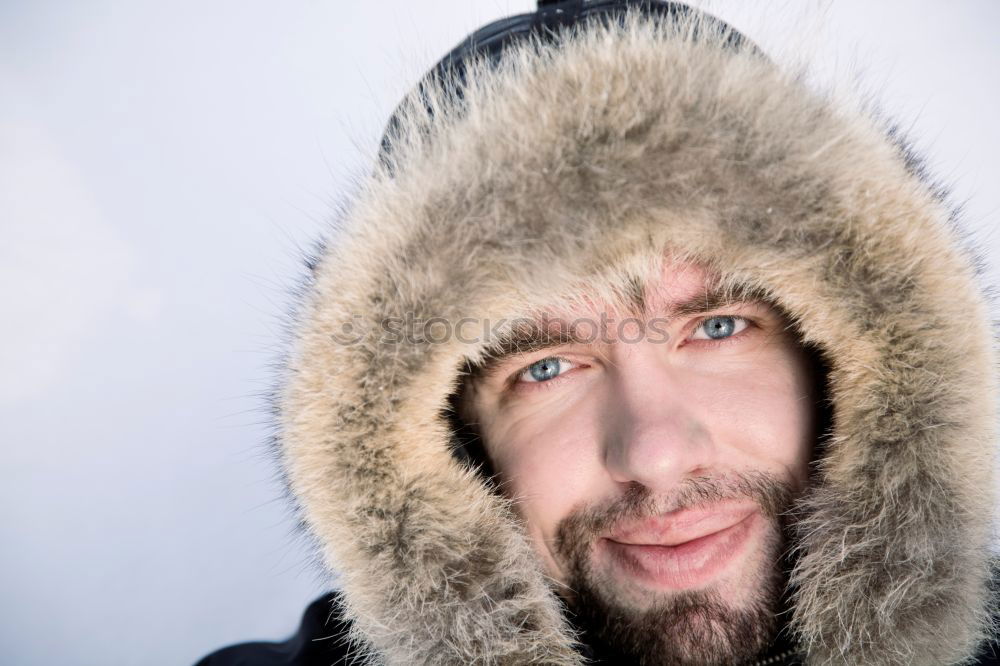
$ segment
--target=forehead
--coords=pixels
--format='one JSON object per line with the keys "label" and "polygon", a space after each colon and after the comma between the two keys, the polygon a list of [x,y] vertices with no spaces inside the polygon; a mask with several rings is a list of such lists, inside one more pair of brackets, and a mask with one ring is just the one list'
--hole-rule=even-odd
{"label": "forehead", "polygon": [[[588,293],[575,300],[572,305],[560,304],[548,307],[538,321],[549,319],[553,314],[560,318],[575,316],[659,316],[668,314],[703,297],[705,301],[710,300],[712,295],[721,296],[718,287],[718,275],[702,266],[692,262],[665,258],[660,266],[646,275],[631,276],[629,288],[623,296],[614,301],[600,298]],[[736,291],[730,294],[730,300],[743,300]]]}
{"label": "forehead", "polygon": [[674,310],[677,306],[711,290],[719,277],[703,267],[693,263],[665,259],[658,275],[654,275],[643,287],[643,298],[642,309],[649,313],[656,313]]}

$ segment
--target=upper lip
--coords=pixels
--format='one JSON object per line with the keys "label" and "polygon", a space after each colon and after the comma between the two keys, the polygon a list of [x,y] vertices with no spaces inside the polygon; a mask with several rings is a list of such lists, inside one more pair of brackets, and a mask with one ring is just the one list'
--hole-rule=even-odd
{"label": "upper lip", "polygon": [[620,525],[610,532],[606,538],[619,543],[629,545],[642,545],[675,546],[722,531],[743,521],[758,509],[755,504],[739,503],[728,503],[705,508],[687,509],[675,511]]}

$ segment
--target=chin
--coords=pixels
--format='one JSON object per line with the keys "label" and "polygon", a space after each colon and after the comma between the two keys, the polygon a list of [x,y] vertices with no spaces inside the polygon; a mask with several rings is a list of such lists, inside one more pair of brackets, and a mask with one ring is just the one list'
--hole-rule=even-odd
{"label": "chin", "polygon": [[612,571],[594,571],[588,579],[575,578],[570,587],[577,593],[569,603],[579,627],[602,647],[611,663],[629,662],[649,666],[656,664],[692,665],[737,664],[751,660],[768,646],[776,630],[776,619],[779,615],[784,577],[762,552],[755,551],[740,566],[699,587],[666,590],[642,584],[631,577],[615,577]]}

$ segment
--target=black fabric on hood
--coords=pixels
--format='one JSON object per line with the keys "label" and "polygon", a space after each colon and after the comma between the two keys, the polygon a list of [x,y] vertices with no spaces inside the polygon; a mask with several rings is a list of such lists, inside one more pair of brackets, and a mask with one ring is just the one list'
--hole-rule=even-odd
{"label": "black fabric on hood", "polygon": [[[507,17],[488,24],[468,36],[432,67],[418,86],[414,94],[420,97],[429,83],[451,87],[454,95],[461,98],[461,89],[465,82],[467,64],[482,58],[494,65],[500,61],[502,54],[513,46],[532,40],[542,43],[552,43],[557,40],[560,32],[586,21],[621,21],[629,11],[665,20],[675,20],[692,15],[696,10],[682,3],[659,0],[565,0],[560,1],[539,2],[537,11]],[[717,18],[698,12],[707,23],[702,27],[719,31],[725,35],[725,43],[735,48],[746,47],[765,57],[763,53],[744,36]],[[399,108],[390,118],[381,142],[380,158],[385,162],[391,150],[391,136],[397,131]]]}

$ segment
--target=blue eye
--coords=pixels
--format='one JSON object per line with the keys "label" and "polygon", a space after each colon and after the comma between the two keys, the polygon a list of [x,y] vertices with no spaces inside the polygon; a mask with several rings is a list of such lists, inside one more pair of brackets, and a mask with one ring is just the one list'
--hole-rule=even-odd
{"label": "blue eye", "polygon": [[530,382],[543,382],[554,378],[569,369],[572,365],[568,360],[555,357],[547,357],[529,365],[519,376],[519,381]]}
{"label": "blue eye", "polygon": [[699,325],[691,339],[703,339],[718,340],[727,338],[745,329],[747,325],[747,321],[741,317],[731,316],[714,316],[706,319]]}

